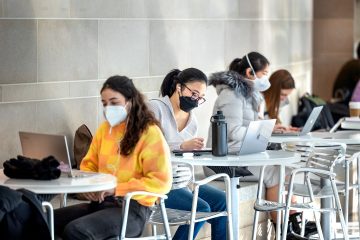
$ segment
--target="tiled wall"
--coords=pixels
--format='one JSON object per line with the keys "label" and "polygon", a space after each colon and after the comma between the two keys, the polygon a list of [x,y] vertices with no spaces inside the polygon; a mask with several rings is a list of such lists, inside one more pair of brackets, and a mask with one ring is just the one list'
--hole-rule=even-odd
{"label": "tiled wall", "polygon": [[[0,0],[0,162],[21,152],[18,136],[19,130],[66,134],[72,139],[75,129],[84,122],[94,131],[102,120],[102,110],[98,99],[100,85],[109,75],[120,74],[127,75],[133,78],[137,86],[149,97],[156,97],[163,76],[173,68],[197,67],[208,73],[225,69],[233,58],[242,56],[247,52],[253,50],[260,51],[271,60],[273,70],[282,67],[288,69],[293,73],[301,93],[309,90],[311,84],[312,58],[312,13],[313,1],[307,0],[130,0]],[[208,101],[195,112],[202,121],[199,135],[206,136],[211,109],[216,96],[214,89],[209,87],[207,97]],[[287,115],[295,110],[294,106],[288,109]],[[295,100],[297,93],[291,97]]]}

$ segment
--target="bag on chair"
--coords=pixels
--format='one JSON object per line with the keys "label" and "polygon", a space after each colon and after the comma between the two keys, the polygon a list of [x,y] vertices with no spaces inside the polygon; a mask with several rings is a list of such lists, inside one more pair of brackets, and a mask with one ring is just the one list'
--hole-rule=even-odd
{"label": "bag on chair", "polygon": [[305,124],[313,109],[314,108],[318,106],[324,106],[315,124],[314,125],[313,130],[324,129],[330,130],[333,125],[334,125],[334,121],[330,110],[326,102],[322,99],[321,98],[314,95],[311,95],[307,93],[299,99],[299,101],[298,114],[292,117],[291,125],[295,127],[303,127]]}
{"label": "bag on chair", "polygon": [[84,124],[83,124],[76,130],[74,138],[74,150],[73,148],[74,154],[74,158],[76,165],[77,169],[79,169],[82,160],[85,156],[87,153],[92,141],[93,136],[92,135],[88,127]]}

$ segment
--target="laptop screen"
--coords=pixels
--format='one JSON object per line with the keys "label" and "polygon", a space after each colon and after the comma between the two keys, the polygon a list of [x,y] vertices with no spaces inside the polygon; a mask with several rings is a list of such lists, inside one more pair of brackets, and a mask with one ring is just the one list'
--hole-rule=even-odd
{"label": "laptop screen", "polygon": [[50,155],[54,156],[58,161],[62,162],[67,165],[71,164],[69,152],[67,144],[66,136],[62,135],[54,135],[37,133],[27,132],[19,132],[20,139],[22,151],[23,155],[30,158],[40,159],[40,160]]}

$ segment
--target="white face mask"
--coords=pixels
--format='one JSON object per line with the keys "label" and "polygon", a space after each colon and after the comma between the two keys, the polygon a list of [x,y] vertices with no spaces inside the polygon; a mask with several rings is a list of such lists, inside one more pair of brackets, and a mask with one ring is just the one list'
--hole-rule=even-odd
{"label": "white face mask", "polygon": [[109,123],[111,127],[113,127],[119,124],[125,120],[127,116],[127,112],[125,107],[126,105],[124,106],[106,106],[104,109],[104,114],[106,119]]}
{"label": "white face mask", "polygon": [[247,54],[246,53],[246,57],[251,69],[253,72],[255,76],[255,81],[254,79],[253,87],[255,91],[261,91],[259,92],[265,91],[270,88],[271,84],[270,84],[268,76],[264,75],[260,78],[257,77],[255,72],[249,59]]}

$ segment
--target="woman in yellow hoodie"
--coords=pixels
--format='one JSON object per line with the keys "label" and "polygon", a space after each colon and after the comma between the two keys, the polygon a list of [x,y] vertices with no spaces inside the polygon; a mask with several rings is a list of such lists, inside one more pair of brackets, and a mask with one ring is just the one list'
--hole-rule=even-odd
{"label": "woman in yellow hoodie", "polygon": [[[169,192],[172,182],[169,149],[156,120],[145,104],[143,96],[135,87],[131,79],[124,76],[114,76],[107,79],[100,92],[106,121],[100,125],[88,151],[81,164],[80,169],[86,171],[111,174],[117,177],[118,181],[116,188],[107,191],[84,193],[84,197],[92,202],[62,208],[55,211],[55,233],[65,239],[106,239],[120,234],[122,221],[122,197],[131,191],[146,191],[164,194]],[[146,220],[151,212],[149,208],[157,200],[153,197],[145,196],[140,196],[134,200],[130,204],[127,232],[127,237],[136,237],[141,235]]]}

